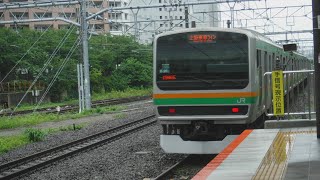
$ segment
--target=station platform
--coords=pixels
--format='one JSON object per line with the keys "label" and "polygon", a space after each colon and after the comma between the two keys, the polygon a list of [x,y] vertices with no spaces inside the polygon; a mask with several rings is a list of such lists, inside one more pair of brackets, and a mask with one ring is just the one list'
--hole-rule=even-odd
{"label": "station platform", "polygon": [[251,179],[258,180],[268,180],[282,179],[289,180],[302,180],[306,179],[311,180],[320,180],[320,139],[317,139],[316,131],[316,127],[303,127],[299,128],[269,129],[246,130],[241,134],[232,142],[219,154],[199,172],[193,177],[193,180],[201,180],[205,179],[212,180],[247,180]]}

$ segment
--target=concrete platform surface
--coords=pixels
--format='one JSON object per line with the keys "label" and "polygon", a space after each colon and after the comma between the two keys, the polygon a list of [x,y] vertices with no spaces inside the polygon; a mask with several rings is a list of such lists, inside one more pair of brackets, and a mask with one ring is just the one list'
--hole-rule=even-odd
{"label": "concrete platform surface", "polygon": [[253,179],[260,180],[260,179],[265,180],[283,179],[288,180],[320,180],[320,139],[316,139],[316,127],[304,127],[300,128],[270,129],[246,130],[232,142],[218,155],[193,178],[195,180],[203,179],[222,180],[249,180]]}

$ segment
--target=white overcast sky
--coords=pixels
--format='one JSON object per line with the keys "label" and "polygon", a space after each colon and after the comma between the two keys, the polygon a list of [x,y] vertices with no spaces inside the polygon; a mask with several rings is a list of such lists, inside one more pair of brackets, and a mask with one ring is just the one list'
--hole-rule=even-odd
{"label": "white overcast sky", "polygon": [[[234,9],[246,9],[250,8],[254,9],[259,8],[263,8],[295,6],[300,6],[295,8],[289,8],[281,11],[281,9],[273,9],[271,15],[269,10],[267,14],[263,9],[255,12],[250,11],[242,11],[235,14],[235,27],[241,27],[246,25],[245,21],[237,21],[237,19],[251,19],[248,17],[253,17],[253,13],[255,16],[255,18],[262,18],[269,17],[270,20],[266,20],[260,19],[247,21],[247,26],[261,33],[268,32],[275,32],[307,30],[312,30],[312,7],[305,7],[301,8],[301,6],[312,5],[312,0],[260,0],[262,1],[248,2],[243,1],[240,3],[233,3],[227,4],[225,3],[220,5],[220,10],[230,10],[229,5],[231,6],[235,4]],[[287,37],[289,39],[294,39],[298,40],[303,39],[312,40],[312,33],[305,33],[303,34],[288,34]],[[311,41],[305,41],[299,43],[300,47],[304,47],[304,51],[310,50],[313,42]],[[274,41],[286,39],[286,35],[275,35],[273,36],[268,36]],[[230,12],[222,13],[221,17],[223,21],[224,20],[230,19]],[[303,17],[292,17],[294,16],[305,16]],[[287,17],[285,18],[278,18],[280,17]],[[274,16],[273,18],[270,16]],[[226,25],[223,26],[226,27]]]}

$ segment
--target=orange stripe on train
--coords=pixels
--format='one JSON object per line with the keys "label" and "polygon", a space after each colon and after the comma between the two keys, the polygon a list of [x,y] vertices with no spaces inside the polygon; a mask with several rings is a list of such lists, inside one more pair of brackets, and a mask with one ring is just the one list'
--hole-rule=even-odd
{"label": "orange stripe on train", "polygon": [[257,96],[257,93],[255,92],[239,92],[237,93],[194,93],[176,94],[153,94],[153,98],[218,98],[235,97],[253,97]]}

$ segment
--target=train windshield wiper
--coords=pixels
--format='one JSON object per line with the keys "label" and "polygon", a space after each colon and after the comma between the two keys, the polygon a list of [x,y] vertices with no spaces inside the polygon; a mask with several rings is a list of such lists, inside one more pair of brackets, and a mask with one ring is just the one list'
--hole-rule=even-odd
{"label": "train windshield wiper", "polygon": [[225,79],[224,81],[232,82],[236,84],[241,86],[245,83],[248,83],[248,79]]}
{"label": "train windshield wiper", "polygon": [[188,78],[195,79],[193,80],[198,80],[202,82],[204,82],[210,85],[213,85],[214,83],[214,82],[203,79],[195,77],[196,76],[185,76]]}

